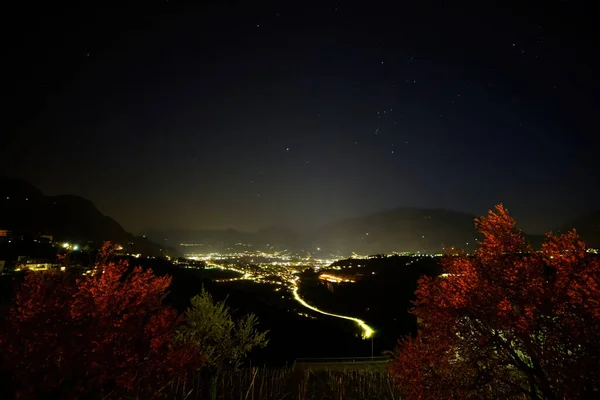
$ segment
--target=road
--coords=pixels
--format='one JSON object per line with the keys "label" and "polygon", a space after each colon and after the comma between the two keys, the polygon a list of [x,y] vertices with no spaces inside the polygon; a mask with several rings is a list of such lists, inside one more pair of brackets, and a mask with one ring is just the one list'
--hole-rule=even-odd
{"label": "road", "polygon": [[[332,313],[321,310],[316,307],[309,304],[299,296],[298,292],[299,286],[299,277],[291,274],[286,274],[285,276],[281,276],[282,280],[288,283],[289,287],[292,291],[294,299],[303,306],[311,310],[327,316],[348,320],[355,322],[362,330],[362,339],[369,339],[373,337],[375,331],[361,319],[356,318]],[[252,273],[230,266],[220,265],[211,261],[210,266],[227,270],[231,270],[244,275],[241,277],[221,280],[217,280],[223,282],[227,281],[244,280],[249,280],[257,282],[280,284],[282,282],[269,282],[263,274],[257,273]]]}
{"label": "road", "polygon": [[341,315],[330,313],[319,309],[309,304],[299,296],[298,292],[298,288],[297,284],[294,284],[292,291],[295,300],[305,307],[313,311],[326,315],[338,318],[349,320],[355,322],[363,331],[362,335],[363,339],[368,339],[372,337],[375,332],[372,328],[363,321],[357,318]]}

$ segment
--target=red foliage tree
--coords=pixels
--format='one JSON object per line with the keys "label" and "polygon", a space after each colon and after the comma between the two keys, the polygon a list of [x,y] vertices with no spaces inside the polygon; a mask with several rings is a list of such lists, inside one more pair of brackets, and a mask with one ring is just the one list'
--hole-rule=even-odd
{"label": "red foliage tree", "polygon": [[501,204],[485,217],[476,219],[476,225],[484,238],[473,255],[446,256],[442,262],[444,273],[439,277],[424,277],[419,281],[413,313],[420,322],[420,331],[416,338],[407,338],[400,343],[390,369],[407,398],[421,399],[510,398],[553,399],[600,398],[600,261],[588,252],[574,231],[559,236],[548,234],[541,251],[534,251]]}
{"label": "red foliage tree", "polygon": [[[102,263],[97,265],[93,276],[73,281],[65,273],[29,273],[17,292],[14,305],[10,311],[5,325],[0,348],[3,372],[9,379],[15,393],[28,397],[43,397],[53,394],[70,397],[100,398],[106,396],[121,397],[130,392],[145,398],[154,396],[175,377],[182,377],[201,366],[204,359],[194,347],[175,343],[175,330],[180,320],[175,310],[162,304],[172,278],[155,276],[152,272],[138,267],[130,269],[127,262],[109,262],[105,256]],[[102,251],[110,251],[109,246]]]}

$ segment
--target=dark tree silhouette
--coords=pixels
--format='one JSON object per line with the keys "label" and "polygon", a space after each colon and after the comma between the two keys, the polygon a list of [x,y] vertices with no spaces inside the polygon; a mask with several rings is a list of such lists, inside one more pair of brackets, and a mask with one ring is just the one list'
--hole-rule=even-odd
{"label": "dark tree silhouette", "polygon": [[180,318],[174,309],[164,306],[162,302],[172,278],[155,276],[152,272],[138,267],[131,269],[126,262],[112,263],[105,256],[97,267],[94,275],[74,281],[62,272],[29,273],[16,293],[14,304],[9,313],[0,336],[0,357],[3,376],[18,396],[41,398],[53,395],[64,397],[99,398],[106,396],[121,397],[130,392],[148,399],[158,394],[161,388],[175,377],[181,378],[200,367],[205,359],[197,346],[189,346],[174,340]]}
{"label": "dark tree silhouette", "polygon": [[420,322],[420,332],[416,337],[402,340],[390,368],[406,398],[422,399],[459,398],[493,399],[504,398],[558,399],[600,398],[600,261],[589,253],[574,231],[559,236],[548,234],[540,252],[534,252],[501,204],[485,217],[476,219],[476,226],[485,238],[473,255],[448,256],[443,261],[444,274],[439,277],[424,277],[420,280],[413,312]]}

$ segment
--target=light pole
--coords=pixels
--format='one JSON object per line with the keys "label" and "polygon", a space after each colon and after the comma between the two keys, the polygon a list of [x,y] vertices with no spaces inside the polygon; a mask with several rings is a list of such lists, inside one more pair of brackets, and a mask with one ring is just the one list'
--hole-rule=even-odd
{"label": "light pole", "polygon": [[372,361],[374,357],[373,348],[373,339],[374,335],[372,335],[371,338],[371,355]]}

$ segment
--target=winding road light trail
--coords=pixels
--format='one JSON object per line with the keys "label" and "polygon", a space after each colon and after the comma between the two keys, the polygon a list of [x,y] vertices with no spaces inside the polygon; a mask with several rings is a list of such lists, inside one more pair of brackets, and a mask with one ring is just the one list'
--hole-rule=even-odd
{"label": "winding road light trail", "polygon": [[294,284],[292,292],[295,299],[297,301],[305,307],[322,314],[352,321],[359,325],[363,331],[362,338],[367,339],[371,338],[375,332],[375,331],[362,320],[356,318],[335,314],[323,311],[309,304],[299,296],[298,291],[298,286]]}
{"label": "winding road light trail", "polygon": [[[298,285],[299,279],[298,275],[293,277],[285,277],[284,280],[290,285],[295,300],[305,307],[313,311],[326,315],[355,322],[363,331],[362,336],[363,339],[371,339],[375,332],[373,329],[362,320],[357,318],[340,315],[323,311],[309,304],[299,296],[298,291],[299,287]],[[242,277],[222,280],[223,282],[236,280],[247,279],[258,282],[257,278],[261,278],[262,277],[254,273],[254,275],[243,270],[234,268],[230,266],[224,266],[212,262],[208,265],[226,270],[231,270],[239,273],[243,275]],[[279,282],[270,282],[273,283],[282,284]]]}

